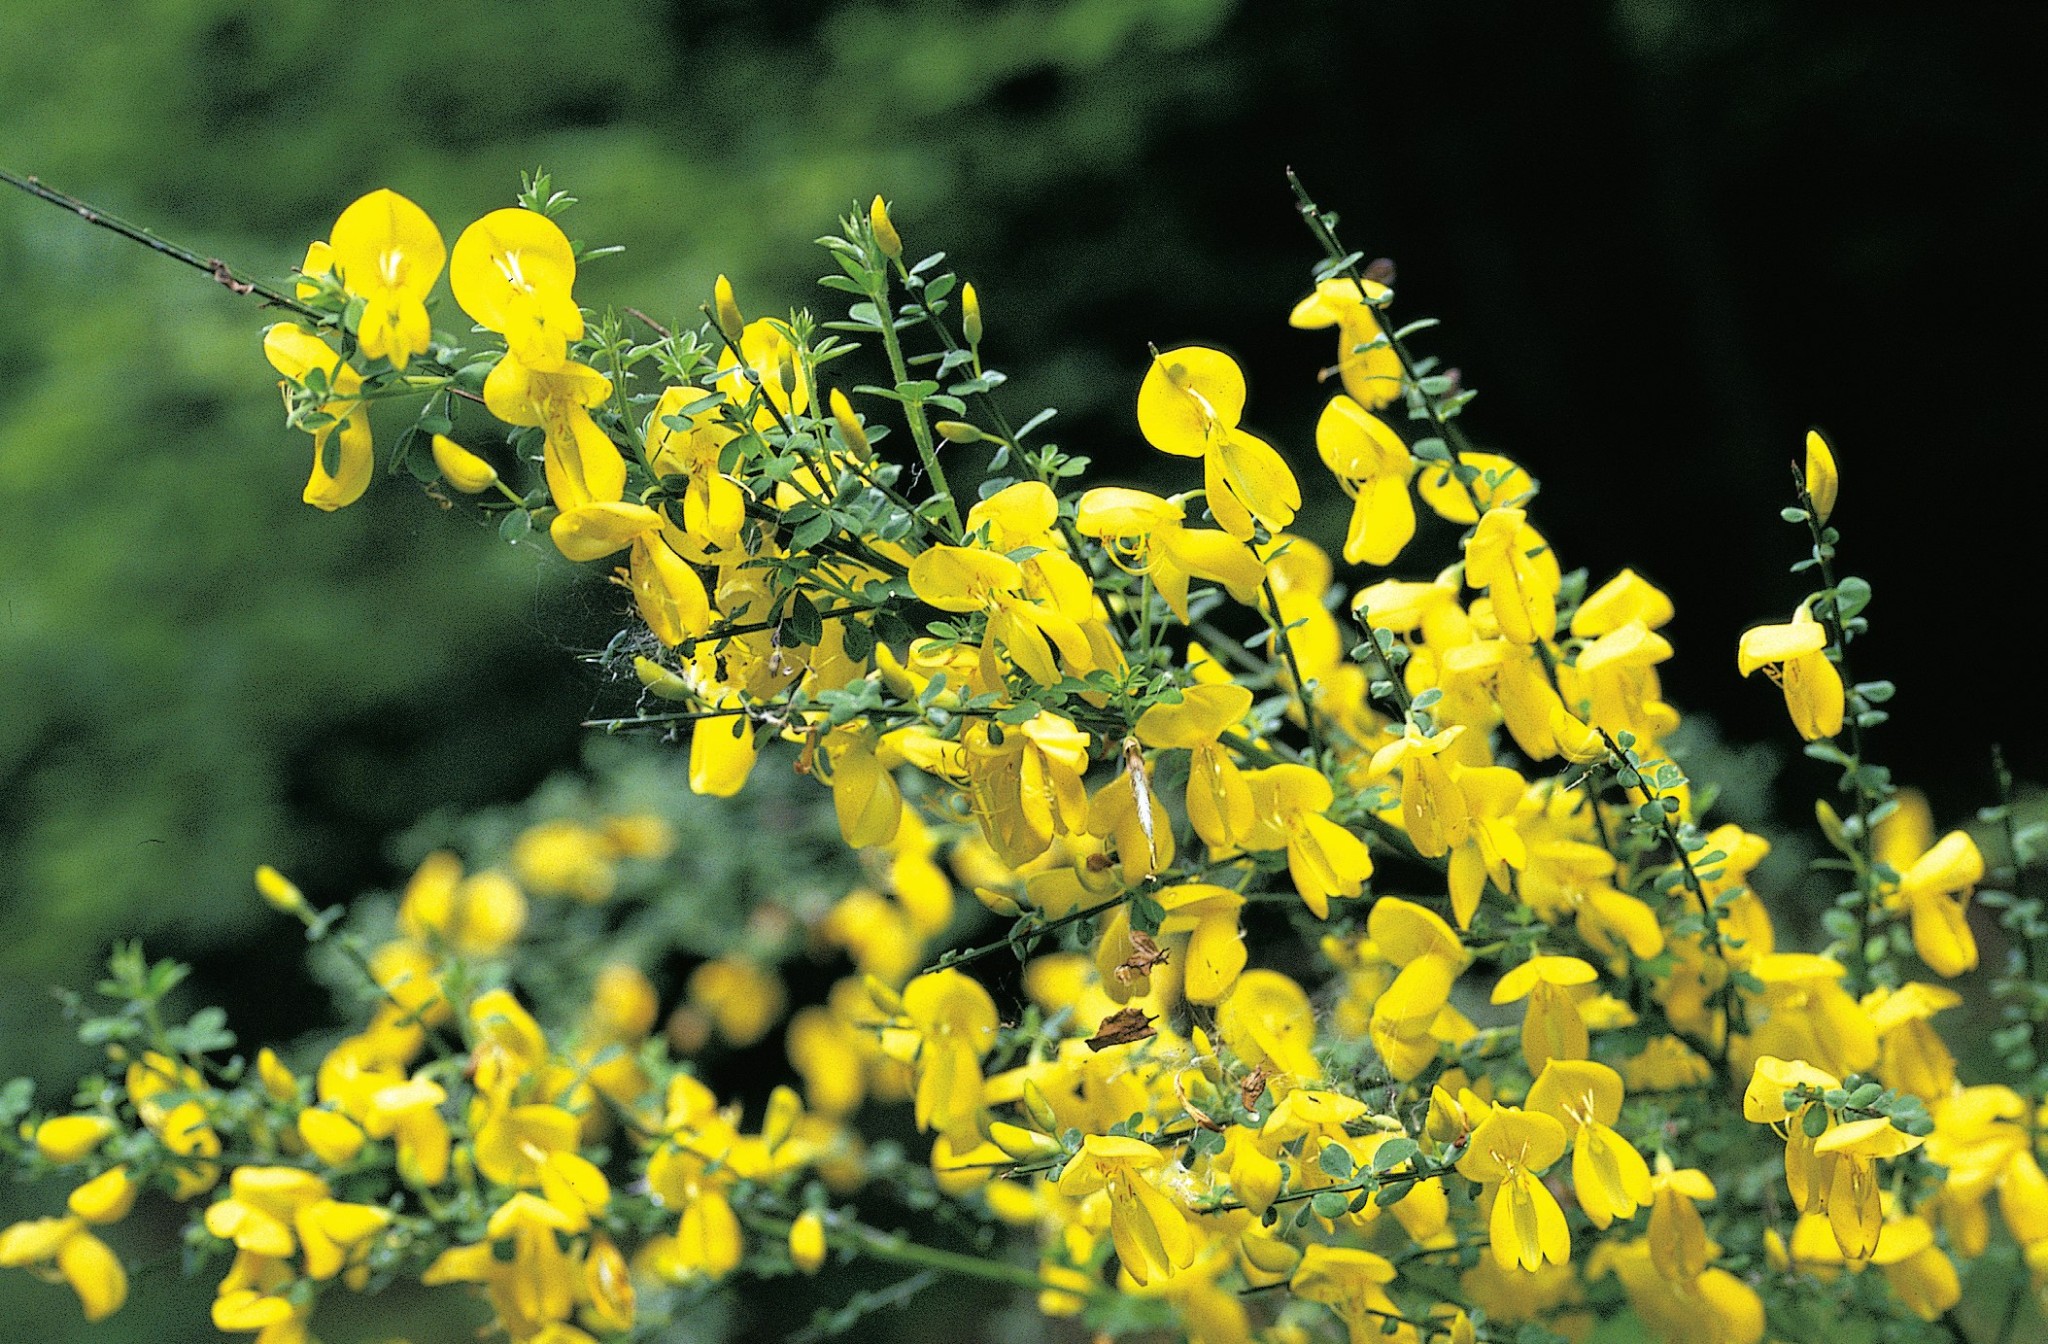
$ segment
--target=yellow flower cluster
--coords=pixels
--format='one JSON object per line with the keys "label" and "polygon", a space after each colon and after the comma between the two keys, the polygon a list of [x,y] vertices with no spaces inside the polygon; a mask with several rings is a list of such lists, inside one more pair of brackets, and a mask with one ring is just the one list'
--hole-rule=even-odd
{"label": "yellow flower cluster", "polygon": [[[444,262],[438,230],[388,190],[353,204],[308,256],[301,296],[324,326],[274,326],[265,343],[317,458],[308,502],[345,506],[370,479],[369,404],[466,390],[537,452],[539,485],[522,496],[423,414],[439,475],[580,563],[626,554],[638,727],[689,728],[688,788],[719,800],[802,775],[818,783],[861,881],[764,899],[747,930],[682,976],[662,1032],[657,986],[624,964],[594,968],[579,1012],[546,1027],[513,991],[536,906],[571,912],[612,899],[622,863],[663,859],[674,842],[653,817],[543,821],[480,872],[445,851],[422,862],[362,964],[382,999],[304,1082],[266,1052],[251,1094],[204,1054],[151,1042],[102,1111],[45,1118],[31,1132],[42,1163],[87,1169],[67,1213],[0,1233],[0,1261],[67,1279],[95,1319],[120,1305],[121,1266],[90,1228],[124,1215],[139,1182],[206,1205],[204,1232],[234,1252],[213,1319],[271,1344],[300,1339],[319,1293],[387,1271],[482,1291],[507,1338],[561,1344],[633,1331],[646,1293],[867,1254],[1032,1289],[1047,1315],[1079,1315],[1122,1293],[1131,1329],[1170,1326],[1201,1342],[1508,1340],[1527,1321],[1575,1338],[1625,1308],[1666,1339],[1761,1344],[1818,1295],[1936,1321],[1960,1300],[1958,1266],[1991,1245],[1990,1196],[2036,1277],[2048,1280],[2048,1181],[2039,1164],[2036,1093],[1962,1083],[1932,1019],[1962,998],[1909,975],[1909,954],[1942,979],[1978,966],[1968,903],[1987,866],[1969,832],[1947,834],[1866,755],[1890,688],[1845,673],[1867,590],[1836,574],[1834,450],[1810,437],[1797,509],[1824,583],[1788,622],[1733,636],[1740,672],[1770,674],[1809,753],[1843,767],[1843,807],[1818,810],[1844,891],[1819,952],[1787,949],[1759,887],[1770,842],[1724,821],[1676,762],[1684,731],[1660,684],[1674,604],[1639,572],[1573,573],[1536,523],[1536,479],[1462,434],[1463,390],[1417,363],[1387,318],[1394,292],[1333,251],[1293,325],[1337,328],[1341,385],[1316,422],[1315,454],[1354,506],[1340,554],[1352,577],[1297,527],[1306,493],[1283,452],[1248,428],[1249,387],[1228,353],[1196,344],[1155,352],[1134,392],[1137,435],[1202,470],[1184,494],[1070,484],[1084,465],[1012,426],[995,397],[979,297],[907,255],[880,199],[829,240],[848,320],[746,319],[722,277],[702,329],[635,346],[573,301],[578,250],[540,208],[500,209],[464,229],[447,260],[455,302],[493,340],[473,352],[434,334],[425,304]],[[929,1191],[1032,1242],[1030,1264],[914,1245],[862,1222],[868,1181]],[[778,1027],[789,1070],[752,1131],[686,1061],[752,1058]],[[876,341],[896,377],[889,387],[829,387],[832,330]],[[855,1124],[900,1103],[931,1144],[922,1166],[875,1154]],[[857,396],[901,423],[931,494],[917,499]],[[792,1013],[781,959],[833,966],[831,990]],[[980,495],[963,513],[945,471],[988,449]],[[263,893],[324,937],[326,919],[274,873]],[[1449,557],[1410,559],[1423,515],[1460,539]],[[1008,936],[963,948],[956,930],[994,914]],[[978,976],[986,956],[1015,951],[1021,979]]]}

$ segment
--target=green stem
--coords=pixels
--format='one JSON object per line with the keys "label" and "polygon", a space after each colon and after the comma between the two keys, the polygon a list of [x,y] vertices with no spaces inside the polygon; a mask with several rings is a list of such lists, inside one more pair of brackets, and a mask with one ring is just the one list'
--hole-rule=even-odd
{"label": "green stem", "polygon": [[[1864,748],[1860,711],[1853,702],[1849,707],[1846,726],[1852,763],[1843,776],[1840,787],[1853,798],[1857,825],[1855,837],[1858,888],[1861,895],[1860,930],[1850,975],[1849,992],[1858,997],[1872,987],[1875,972],[1868,950],[1878,924],[1880,909],[1872,811],[1884,799],[1869,787],[1865,774]],[[1848,633],[1840,614],[1837,583],[1833,563],[1836,547],[1810,496],[1802,474],[1795,468],[1795,486],[1799,503],[1806,517],[1815,559],[1828,597],[1812,604],[1827,633],[1830,644],[1828,652],[1853,701],[1858,699],[1847,655]]]}
{"label": "green stem", "polygon": [[1326,765],[1318,717],[1313,706],[1309,688],[1302,673],[1287,624],[1281,611],[1276,592],[1269,576],[1262,579],[1262,588],[1270,613],[1271,629],[1280,646],[1282,656],[1294,683],[1295,695],[1302,709],[1312,757],[1319,768]]}
{"label": "green stem", "polygon": [[1734,982],[1734,967],[1729,963],[1721,929],[1723,913],[1719,906],[1709,901],[1690,854],[1682,844],[1672,813],[1662,807],[1662,797],[1639,768],[1628,761],[1621,747],[1605,729],[1595,727],[1611,756],[1617,771],[1625,768],[1635,774],[1638,789],[1645,802],[1658,804],[1660,833],[1679,864],[1683,884],[1698,905],[1711,950],[1722,965],[1725,977],[1720,995],[1730,1031],[1735,1034],[1746,1031],[1745,1013]]}
{"label": "green stem", "polygon": [[[1376,320],[1390,348],[1400,362],[1407,385],[1412,386],[1435,432],[1453,453],[1450,461],[1442,464],[1449,478],[1457,482],[1474,509],[1475,517],[1486,512],[1468,480],[1460,471],[1462,456],[1473,449],[1459,428],[1444,415],[1434,396],[1422,390],[1420,371],[1386,320],[1386,305],[1371,302],[1364,278],[1354,263],[1345,263],[1341,272],[1353,282],[1362,300],[1375,310]],[[1286,173],[1303,219],[1333,262],[1349,256],[1299,179],[1291,170]]]}
{"label": "green stem", "polygon": [[[939,459],[932,432],[921,403],[906,400],[902,403],[914,444],[939,500],[943,503],[954,540],[961,538],[965,532],[962,516]],[[876,286],[868,295],[877,310],[880,329],[895,385],[900,387],[910,381],[899,337],[896,330],[889,300],[887,274],[878,272]]]}
{"label": "green stem", "polygon": [[48,187],[33,175],[21,175],[0,167],[0,180],[45,201],[70,211],[88,223],[111,231],[162,255],[208,274],[219,284],[238,294],[255,294],[269,304],[298,314],[321,324],[331,323],[332,318],[261,282],[243,279],[225,261],[203,256],[100,209],[83,200]]}
{"label": "green stem", "polygon": [[[827,1215],[824,1228],[828,1244],[874,1259],[909,1265],[1034,1291],[1075,1292],[1077,1287],[1050,1283],[1031,1269],[916,1243],[857,1222]],[[791,1221],[750,1213],[744,1216],[748,1227],[760,1235],[787,1241],[792,1225]]]}
{"label": "green stem", "polygon": [[1020,933],[1015,932],[1001,940],[956,952],[947,952],[924,973],[954,967],[977,960],[1020,944],[1034,942],[1044,936],[1112,909],[1127,902],[1133,893],[1126,891],[1106,901],[1080,909]]}
{"label": "green stem", "polygon": [[[77,215],[81,219],[202,272],[236,295],[255,295],[267,305],[290,311],[323,327],[336,327],[336,319],[263,282],[246,279],[222,259],[204,256],[109,213],[81,199],[49,187],[33,175],[22,175],[0,166],[0,181]],[[451,393],[481,404],[482,396],[464,389],[450,387]],[[452,377],[454,371],[443,369]]]}

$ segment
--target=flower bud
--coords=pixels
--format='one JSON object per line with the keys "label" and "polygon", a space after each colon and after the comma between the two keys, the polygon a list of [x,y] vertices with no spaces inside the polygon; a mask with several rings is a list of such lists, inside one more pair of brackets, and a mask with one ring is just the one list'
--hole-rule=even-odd
{"label": "flower bud", "polygon": [[70,1212],[89,1223],[106,1224],[120,1221],[132,1209],[139,1190],[125,1164],[113,1167],[74,1189],[68,1199],[67,1206]]}
{"label": "flower bud", "polygon": [[644,657],[636,657],[634,661],[636,675],[644,687],[659,698],[677,701],[688,701],[694,697],[689,683],[676,673]]}
{"label": "flower bud", "polygon": [[475,494],[489,488],[499,480],[498,473],[489,463],[443,435],[434,434],[431,441],[432,456],[444,479],[453,488],[465,494]]}
{"label": "flower bud", "polygon": [[270,1047],[264,1047],[259,1052],[257,1059],[257,1074],[267,1094],[276,1101],[294,1101],[298,1094],[298,1080]]}
{"label": "flower bud", "polygon": [[841,438],[847,447],[864,458],[873,456],[872,446],[849,401],[842,391],[834,387],[829,394],[830,410]]}
{"label": "flower bud", "polygon": [[983,336],[983,321],[977,291],[971,282],[963,285],[961,298],[963,333],[970,347],[978,346]]}
{"label": "flower bud", "polygon": [[1005,1122],[995,1121],[989,1125],[989,1139],[1010,1157],[1020,1162],[1039,1161],[1060,1156],[1063,1150],[1059,1142],[1048,1135]]}
{"label": "flower bud", "polygon": [[787,1085],[778,1085],[773,1089],[768,1100],[761,1133],[762,1141],[772,1154],[787,1140],[802,1112],[802,1102],[797,1093]]}
{"label": "flower bud", "polygon": [[354,1159],[363,1148],[366,1138],[364,1131],[353,1120],[337,1111],[313,1108],[301,1111],[297,1121],[297,1129],[308,1150],[328,1167],[340,1166]]}
{"label": "flower bud", "polygon": [[863,987],[876,1008],[892,1017],[899,1016],[904,1012],[903,1000],[897,992],[883,981],[872,975],[863,977]]}
{"label": "flower bud", "polygon": [[869,217],[878,246],[883,254],[892,261],[900,261],[902,254],[901,240],[888,214],[886,205],[880,195],[873,197],[869,212]]}
{"label": "flower bud", "polygon": [[82,1161],[119,1128],[111,1118],[99,1115],[64,1115],[45,1120],[34,1131],[34,1141],[41,1156],[52,1163],[66,1165]]}
{"label": "flower bud", "polygon": [[1817,522],[1825,526],[1836,503],[1839,487],[1839,476],[1831,445],[1818,429],[1809,429],[1806,436],[1806,459],[1803,479]]}
{"label": "flower bud", "polygon": [[786,344],[781,344],[777,350],[776,379],[786,401],[793,400],[798,383],[798,376],[792,348]]}
{"label": "flower bud", "polygon": [[979,429],[970,423],[948,420],[943,420],[935,423],[933,427],[938,434],[949,442],[959,444],[971,444],[983,441],[987,436]]}
{"label": "flower bud", "polygon": [[309,907],[300,889],[274,867],[266,864],[256,869],[255,880],[256,888],[265,901],[280,912],[297,915],[307,912]]}
{"label": "flower bud", "polygon": [[822,1219],[814,1209],[800,1215],[792,1224],[789,1237],[789,1251],[795,1267],[807,1275],[817,1273],[825,1259],[827,1248]]}
{"label": "flower bud", "polygon": [[717,277],[714,288],[714,315],[719,330],[729,342],[736,345],[740,342],[744,329],[744,321],[735,299],[731,285],[727,277],[722,274]]}

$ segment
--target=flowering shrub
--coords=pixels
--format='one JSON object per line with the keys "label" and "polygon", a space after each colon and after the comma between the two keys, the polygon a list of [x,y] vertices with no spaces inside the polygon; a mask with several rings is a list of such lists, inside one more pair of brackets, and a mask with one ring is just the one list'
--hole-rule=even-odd
{"label": "flowering shrub", "polygon": [[[1425,323],[1395,324],[1392,266],[1350,253],[1305,194],[1301,212],[1325,254],[1292,325],[1335,330],[1337,383],[1314,433],[1322,470],[1355,502],[1336,565],[1293,526],[1304,492],[1290,460],[1247,428],[1248,386],[1228,353],[1200,345],[1157,351],[1133,398],[1141,439],[1189,464],[1185,494],[1085,484],[1091,465],[1008,415],[974,286],[908,253],[881,199],[823,240],[845,316],[748,317],[723,279],[695,328],[579,309],[572,290],[585,251],[554,222],[570,202],[543,179],[445,244],[430,218],[390,190],[364,196],[312,248],[263,345],[313,455],[305,502],[344,509],[377,474],[371,411],[410,416],[386,469],[476,500],[505,537],[610,568],[631,610],[608,656],[643,702],[604,726],[688,737],[687,782],[695,807],[643,773],[636,804],[550,797],[425,856],[398,899],[320,911],[267,866],[256,889],[306,930],[356,1018],[318,1055],[238,1054],[218,1011],[164,1020],[179,968],[122,948],[80,1032],[108,1061],[68,1102],[5,1092],[6,1151],[22,1173],[70,1180],[66,1210],[0,1232],[0,1262],[67,1282],[93,1321],[123,1305],[126,1271],[98,1234],[148,1192],[191,1205],[187,1265],[218,1278],[213,1325],[275,1344],[304,1339],[323,1296],[409,1281],[477,1295],[504,1337],[547,1344],[646,1336],[726,1286],[860,1257],[918,1268],[900,1291],[844,1296],[817,1331],[846,1330],[945,1273],[1006,1285],[1107,1338],[1176,1330],[1195,1340],[1571,1340],[1626,1309],[1664,1339],[1746,1344],[1862,1321],[1876,1337],[1971,1336],[1955,1312],[1972,1262],[2014,1266],[2001,1339],[2048,1268],[2048,1181],[2039,1164],[2042,911],[2020,882],[2039,841],[2006,796],[1987,812],[2008,892],[1982,893],[2010,935],[1996,1080],[1966,1086],[1935,1024],[1980,959],[1967,908],[1988,864],[1969,831],[1946,832],[1867,752],[1893,688],[1848,672],[1870,589],[1837,569],[1837,459],[1810,433],[1785,517],[1802,531],[1786,620],[1741,635],[1736,667],[1774,681],[1808,755],[1840,769],[1839,793],[1814,809],[1840,889],[1817,951],[1780,946],[1767,897],[1749,884],[1769,843],[1713,816],[1714,784],[1686,773],[1679,714],[1659,691],[1673,604],[1642,575],[1569,572],[1539,525],[1536,478],[1461,431],[1471,391],[1410,348]],[[787,1078],[749,1106],[712,1090],[699,1066],[781,1032]],[[696,961],[666,1018],[648,971],[678,949]],[[790,1005],[792,967],[840,969],[821,1001]],[[456,430],[467,403],[510,428],[502,448]],[[879,385],[837,376],[861,346],[887,363]],[[473,340],[431,309],[442,270]],[[876,1136],[907,1107],[917,1150]],[[944,1235],[913,1242],[891,1226],[915,1214]]]}

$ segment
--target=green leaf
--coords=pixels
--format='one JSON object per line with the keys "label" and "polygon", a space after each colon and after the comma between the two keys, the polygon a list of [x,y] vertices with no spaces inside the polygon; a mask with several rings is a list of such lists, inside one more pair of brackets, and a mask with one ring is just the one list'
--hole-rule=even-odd
{"label": "green leaf", "polygon": [[1840,580],[1835,589],[1835,595],[1837,610],[1841,618],[1846,621],[1854,617],[1867,607],[1872,597],[1871,586],[1864,580],[1853,575]]}
{"label": "green leaf", "polygon": [[875,632],[865,621],[855,618],[841,621],[841,642],[847,657],[858,664],[870,658],[876,643]]}
{"label": "green leaf", "polygon": [[822,621],[818,609],[809,597],[801,592],[793,594],[779,632],[784,643],[814,646],[822,639]]}
{"label": "green leaf", "polygon": [[1334,1219],[1344,1216],[1349,1210],[1349,1196],[1343,1192],[1323,1191],[1314,1196],[1310,1203],[1311,1209],[1315,1215],[1329,1219]]}
{"label": "green leaf", "polygon": [[1412,1159],[1419,1151],[1419,1145],[1412,1139],[1405,1137],[1395,1137],[1384,1142],[1373,1152],[1371,1166],[1374,1173],[1383,1173],[1405,1161]]}
{"label": "green leaf", "polygon": [[1318,1158],[1319,1165],[1326,1174],[1339,1180],[1349,1179],[1354,1170],[1354,1165],[1350,1152],[1340,1144],[1328,1143],[1322,1149]]}

